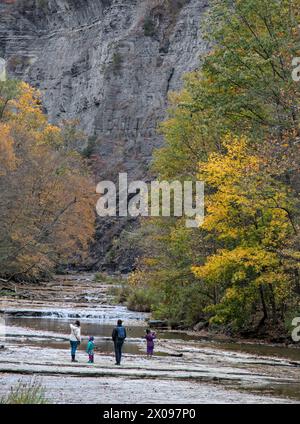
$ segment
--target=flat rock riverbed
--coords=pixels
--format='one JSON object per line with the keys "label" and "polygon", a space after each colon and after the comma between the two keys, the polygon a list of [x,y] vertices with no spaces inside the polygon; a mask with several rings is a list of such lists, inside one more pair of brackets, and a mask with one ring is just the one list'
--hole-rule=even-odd
{"label": "flat rock riverbed", "polygon": [[[300,350],[250,344],[226,343],[204,340],[199,337],[182,333],[159,331],[155,349],[155,356],[151,359],[145,358],[145,343],[142,338],[146,327],[147,314],[128,311],[125,306],[114,305],[110,293],[111,283],[95,282],[92,273],[57,277],[43,286],[20,286],[17,290],[18,296],[5,296],[0,299],[0,311],[6,325],[5,349],[0,349],[0,397],[5,395],[20,381],[30,381],[33,377],[45,387],[46,395],[50,403],[300,403]],[[113,345],[111,341],[111,332],[118,318],[124,319],[128,334],[121,368],[114,365]],[[68,339],[69,323],[75,319],[81,319],[83,340],[77,355],[78,363],[71,364]],[[88,364],[85,349],[89,334],[95,337],[95,364]]]}

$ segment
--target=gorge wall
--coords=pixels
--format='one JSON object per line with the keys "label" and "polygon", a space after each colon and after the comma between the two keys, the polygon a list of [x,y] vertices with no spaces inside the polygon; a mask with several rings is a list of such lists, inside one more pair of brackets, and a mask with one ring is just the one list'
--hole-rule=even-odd
{"label": "gorge wall", "polygon": [[[64,119],[78,119],[82,128],[90,138],[96,160],[96,179],[113,179],[118,172],[128,172],[130,179],[147,178],[153,150],[162,144],[162,138],[156,131],[158,123],[166,116],[168,92],[181,88],[183,74],[199,66],[199,58],[207,49],[207,44],[202,38],[202,17],[208,5],[208,0],[0,0],[0,56],[6,60],[8,76],[24,79],[42,91],[45,108],[51,121],[55,123]],[[113,239],[120,234],[123,223],[104,223],[99,237],[100,255],[105,255]]]}

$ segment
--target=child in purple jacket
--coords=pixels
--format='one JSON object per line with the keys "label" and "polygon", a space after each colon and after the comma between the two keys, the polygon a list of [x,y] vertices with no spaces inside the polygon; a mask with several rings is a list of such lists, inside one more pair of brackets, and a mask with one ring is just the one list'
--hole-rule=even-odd
{"label": "child in purple jacket", "polygon": [[147,342],[147,357],[151,357],[153,355],[154,345],[154,339],[156,339],[156,333],[152,332],[148,329],[146,331],[146,335],[144,336]]}

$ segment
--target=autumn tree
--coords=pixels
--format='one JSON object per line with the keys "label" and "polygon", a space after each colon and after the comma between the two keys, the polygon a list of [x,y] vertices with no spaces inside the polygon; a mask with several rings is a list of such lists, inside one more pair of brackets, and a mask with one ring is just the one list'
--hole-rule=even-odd
{"label": "autumn tree", "polygon": [[25,83],[16,83],[9,81],[0,84],[0,108],[1,112],[0,123],[0,208],[1,224],[0,247],[0,273],[2,277],[13,279],[26,279],[37,280],[48,276],[60,265],[80,263],[88,252],[88,247],[94,231],[94,204],[93,188],[86,163],[78,152],[66,140],[67,129],[49,124],[42,110],[40,93]]}
{"label": "autumn tree", "polygon": [[[213,313],[212,318],[213,322],[231,322],[240,325],[248,324],[257,317],[261,326],[269,317],[275,324],[283,320],[287,305],[293,303],[293,299],[299,289],[299,281],[290,270],[290,264],[285,258],[285,253],[297,230],[293,217],[297,206],[297,202],[288,186],[265,171],[263,159],[252,152],[247,139],[227,136],[223,143],[226,153],[212,153],[206,162],[200,164],[200,176],[213,191],[206,198],[207,212],[203,227],[215,239],[219,240],[221,247],[214,254],[208,257],[204,265],[193,267],[193,271],[203,284],[213,286],[218,293],[216,305],[209,305],[207,311]],[[295,256],[294,267],[297,267],[297,261]]]}

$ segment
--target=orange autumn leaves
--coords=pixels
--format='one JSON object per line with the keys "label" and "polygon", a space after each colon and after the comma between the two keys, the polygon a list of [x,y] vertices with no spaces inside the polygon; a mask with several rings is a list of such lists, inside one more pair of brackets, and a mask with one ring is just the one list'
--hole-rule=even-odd
{"label": "orange autumn leaves", "polygon": [[[87,254],[89,245],[94,233],[95,210],[94,186],[89,178],[87,165],[79,153],[72,148],[72,140],[65,140],[61,128],[49,124],[42,110],[39,92],[25,83],[19,83],[18,94],[12,98],[0,99],[6,106],[0,121],[0,212],[2,231],[0,237],[0,274],[5,277],[36,280],[49,275],[58,265],[77,264],[83,261]],[[68,149],[64,148],[67,143]]]}
{"label": "orange autumn leaves", "polygon": [[0,123],[0,176],[6,174],[10,170],[14,169],[16,165],[16,159],[14,151],[14,142],[12,137],[11,137],[9,125]]}

